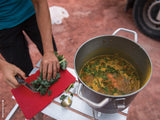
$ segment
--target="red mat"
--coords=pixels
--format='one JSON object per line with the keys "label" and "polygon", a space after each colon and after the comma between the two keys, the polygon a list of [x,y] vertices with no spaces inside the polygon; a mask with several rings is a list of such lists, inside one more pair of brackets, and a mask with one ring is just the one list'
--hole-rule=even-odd
{"label": "red mat", "polygon": [[[61,78],[59,78],[57,82],[52,85],[49,90],[53,91],[52,92],[52,93],[49,97],[47,94],[44,96],[42,96],[38,93],[34,93],[24,86],[22,85],[19,87],[15,89],[12,89],[11,91],[14,96],[16,100],[19,105],[19,106],[24,114],[24,115],[27,119],[31,119],[33,117],[39,112],[45,108],[54,98],[59,96],[65,89],[69,87],[70,84],[75,82],[75,77],[72,75],[66,70],[64,71],[60,71]],[[40,73],[40,71],[37,71],[36,73],[28,77],[25,81],[29,83],[34,80],[36,80]]]}

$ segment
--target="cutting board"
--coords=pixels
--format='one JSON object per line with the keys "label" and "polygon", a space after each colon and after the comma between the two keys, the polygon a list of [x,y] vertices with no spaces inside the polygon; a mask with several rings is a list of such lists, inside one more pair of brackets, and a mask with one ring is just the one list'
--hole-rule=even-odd
{"label": "cutting board", "polygon": [[[30,119],[35,116],[38,112],[42,111],[54,98],[59,96],[66,88],[68,88],[71,83],[74,83],[76,78],[67,70],[63,71],[61,69],[60,74],[61,76],[56,83],[55,83],[48,89],[52,91],[52,93],[49,97],[47,94],[43,96],[40,95],[40,93],[34,93],[24,86],[22,85],[19,87],[15,89],[12,89],[11,91],[17,102],[25,117],[25,118]],[[39,70],[34,74],[33,74],[26,79],[25,81],[29,83],[34,80],[36,80],[39,75],[40,75],[40,71]]]}

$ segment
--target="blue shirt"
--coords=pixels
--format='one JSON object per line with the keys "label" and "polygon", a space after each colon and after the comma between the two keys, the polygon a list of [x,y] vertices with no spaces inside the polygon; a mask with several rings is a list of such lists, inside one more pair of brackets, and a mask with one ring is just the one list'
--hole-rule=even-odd
{"label": "blue shirt", "polygon": [[13,27],[23,22],[34,14],[35,14],[34,6],[33,5],[31,0],[0,0],[0,30]]}

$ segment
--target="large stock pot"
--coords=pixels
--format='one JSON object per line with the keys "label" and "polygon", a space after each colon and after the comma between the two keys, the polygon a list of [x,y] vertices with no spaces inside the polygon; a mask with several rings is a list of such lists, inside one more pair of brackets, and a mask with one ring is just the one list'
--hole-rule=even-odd
{"label": "large stock pot", "polygon": [[[128,107],[135,97],[148,83],[150,79],[152,71],[152,66],[151,61],[148,55],[144,49],[138,44],[137,43],[137,33],[134,31],[122,28],[118,28],[113,34],[114,35],[104,35],[93,38],[87,41],[83,44],[80,47],[77,51],[75,55],[74,62],[74,68],[78,77],[80,84],[78,90],[78,96],[96,110],[105,113],[116,113],[121,111]],[[80,70],[85,63],[90,59],[96,56],[108,54],[115,54],[113,53],[118,53],[119,55],[132,63],[138,72],[141,82],[141,88],[136,91],[132,93],[123,95],[116,96],[103,94],[95,91],[87,86],[80,78],[79,75]],[[121,36],[119,36],[115,35],[120,31],[124,31],[129,32],[134,34],[134,37],[135,41],[129,39]]]}

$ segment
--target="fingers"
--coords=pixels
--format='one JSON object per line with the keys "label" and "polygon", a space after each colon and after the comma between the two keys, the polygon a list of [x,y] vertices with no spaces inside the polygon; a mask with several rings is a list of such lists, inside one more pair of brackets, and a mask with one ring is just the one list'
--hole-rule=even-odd
{"label": "fingers", "polygon": [[3,78],[12,88],[16,88],[20,86],[20,85],[17,81],[15,77],[17,75],[22,78],[25,79],[26,79],[25,74],[24,72],[14,65],[10,64],[7,64],[3,70],[2,73],[3,71]]}
{"label": "fingers", "polygon": [[54,65],[50,64],[49,63],[48,67],[47,80],[50,80],[52,76],[52,72],[54,71],[53,68]]}
{"label": "fingers", "polygon": [[57,72],[59,72],[60,68],[60,67],[58,59],[53,52],[46,52],[48,53],[44,54],[40,65],[40,68],[43,73],[43,77],[44,81],[45,79],[50,80],[53,76],[53,80],[56,76]]}
{"label": "fingers", "polygon": [[48,70],[47,71],[48,66],[47,62],[43,62],[42,60],[42,70],[41,68],[43,75],[43,80],[45,80],[46,79]]}
{"label": "fingers", "polygon": [[59,60],[56,65],[57,67],[57,71],[59,72],[60,71],[60,67]]}
{"label": "fingers", "polygon": [[16,72],[16,76],[17,74],[20,78],[25,79],[26,79],[26,76],[24,72],[18,68],[17,68]]}
{"label": "fingers", "polygon": [[10,82],[8,80],[7,82],[12,88],[16,88],[16,86]]}
{"label": "fingers", "polygon": [[16,88],[20,86],[20,85],[14,77],[9,78],[7,79],[7,83],[13,88]]}
{"label": "fingers", "polygon": [[47,77],[47,80],[51,80],[52,76],[53,78],[53,80],[56,76],[57,72],[59,72],[60,67],[59,62],[52,62],[48,63],[46,62],[42,62],[41,65],[40,69],[43,71],[43,79],[45,80]]}
{"label": "fingers", "polygon": [[53,66],[53,76],[51,77],[55,78],[58,71],[59,71],[57,66],[57,62],[55,62]]}
{"label": "fingers", "polygon": [[14,88],[16,88],[20,86],[20,85],[17,81],[15,77],[16,74],[17,75],[19,75],[17,76],[23,79],[26,79],[25,74],[21,69],[17,68],[16,67],[15,71],[15,75],[13,74],[13,76],[10,76],[7,81],[8,81],[8,84],[12,86]]}

